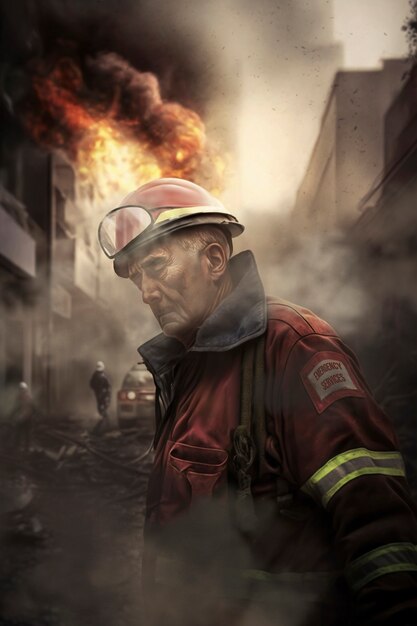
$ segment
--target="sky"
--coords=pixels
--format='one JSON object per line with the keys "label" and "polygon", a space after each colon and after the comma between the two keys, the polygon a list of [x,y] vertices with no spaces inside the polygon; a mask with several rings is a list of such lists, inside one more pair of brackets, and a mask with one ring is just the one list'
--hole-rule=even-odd
{"label": "sky", "polygon": [[363,68],[376,66],[382,58],[402,56],[407,54],[407,45],[404,33],[401,29],[409,8],[408,0],[334,0],[335,14],[334,29],[335,37],[344,44],[344,68]]}
{"label": "sky", "polygon": [[[210,138],[224,134],[231,150],[230,161],[231,174],[224,198],[225,204],[244,223],[261,222],[264,230],[269,229],[269,220],[261,220],[267,212],[277,215],[290,213],[298,187],[306,170],[335,72],[339,69],[375,68],[382,58],[404,56],[407,52],[406,36],[401,29],[408,13],[408,0],[256,0],[124,0],[38,0],[24,3],[37,8],[33,15],[24,15],[19,6],[22,0],[6,5],[11,15],[8,36],[8,64],[20,70],[19,64],[32,55],[54,55],[58,43],[66,42],[67,53],[92,58],[99,52],[117,52],[139,72],[150,71],[160,80],[162,98],[195,108],[203,118]],[[311,285],[324,282],[330,299],[340,279],[340,272],[336,271],[333,250],[323,255],[321,245],[310,245],[280,279],[280,290],[282,296],[315,307],[317,299],[324,301],[323,290],[311,297]],[[137,324],[137,295],[127,282],[119,281],[120,293],[111,287],[117,300],[124,297],[138,335],[129,339],[128,360],[135,360],[134,346],[152,333],[150,316]],[[355,302],[355,323],[363,311],[362,301],[350,291],[346,298],[337,300],[338,311],[332,310],[332,319],[340,319],[340,310],[351,312]],[[273,232],[273,240],[268,243],[259,235],[255,251],[265,249],[272,260],[276,260],[275,240],[280,234]],[[349,251],[342,250],[337,258],[337,268],[345,268],[350,262]],[[104,212],[100,206],[100,215],[91,212],[91,233],[96,233],[96,227]],[[264,273],[271,276],[270,284],[277,283],[277,266],[273,263]],[[317,268],[315,281],[308,270],[315,264]],[[115,279],[108,264],[109,286]],[[21,85],[18,80],[15,84],[17,99]],[[45,20],[47,12],[53,13],[54,20]],[[247,228],[248,235],[253,238],[253,228]],[[333,283],[327,279],[332,268]],[[127,293],[132,289],[131,305]],[[129,104],[135,98],[125,98]],[[41,29],[44,20],[48,26]]]}
{"label": "sky", "polygon": [[[408,14],[408,0],[334,0],[333,11],[326,0],[292,4],[292,13],[287,13],[283,21],[265,11],[257,21],[248,11],[249,26],[246,43],[239,48],[240,58],[245,61],[246,70],[240,94],[241,99],[237,124],[238,158],[237,175],[239,190],[236,201],[244,214],[255,205],[264,210],[286,214],[291,211],[297,189],[305,172],[320,126],[320,122],[335,73],[339,69],[361,69],[379,67],[383,58],[405,57],[407,53],[406,35],[401,29]],[[269,29],[279,33],[274,45],[259,46],[259,33]],[[250,59],[246,53],[249,48],[251,52]]]}
{"label": "sky", "polygon": [[[376,67],[383,58],[407,55],[406,35],[401,29],[409,11],[408,0],[256,0],[165,0],[108,0],[104,2],[75,0],[16,0],[16,5],[8,4],[10,41],[2,46],[14,65],[32,46],[34,54],[54,55],[58,43],[70,40],[84,57],[101,52],[117,52],[139,71],[152,71],[160,82],[162,98],[196,109],[204,120],[209,138],[227,146],[230,154],[224,201],[245,214],[255,207],[281,213],[290,212],[319,131],[321,119],[336,70]],[[33,7],[33,14],[21,19],[21,2]],[[40,28],[45,21],[49,24],[47,28]],[[17,49],[9,54],[9,46]]]}

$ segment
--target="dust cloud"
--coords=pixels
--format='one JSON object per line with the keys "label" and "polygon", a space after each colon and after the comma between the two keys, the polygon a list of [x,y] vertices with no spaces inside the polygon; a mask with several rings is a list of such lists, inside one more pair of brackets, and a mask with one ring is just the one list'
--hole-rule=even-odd
{"label": "dust cloud", "polygon": [[[19,1],[7,8],[8,25],[2,79],[2,95],[12,115],[17,102],[26,96],[28,87],[25,68],[28,61],[53,56],[64,50],[84,63],[100,54],[116,54],[141,72],[153,72],[160,80],[162,100],[174,99],[200,113],[209,135],[223,140],[231,157],[224,199],[227,206],[248,226],[245,234],[236,244],[236,250],[253,248],[267,292],[308,307],[329,321],[342,334],[371,342],[372,336],[390,329],[390,319],[383,322],[386,298],[404,298],[415,312],[415,296],[412,292],[412,262],[405,256],[388,250],[376,268],[346,233],[335,232],[317,236],[302,233],[295,241],[288,233],[294,190],[306,166],[310,148],[316,136],[332,77],[343,61],[343,49],[334,36],[332,4],[323,0],[312,3],[264,0],[257,3],[234,0],[160,2],[156,13],[155,2],[130,0],[98,2],[47,0],[40,2]],[[50,338],[56,354],[69,355],[62,375],[70,378],[72,367],[80,373],[86,387],[69,385],[62,403],[70,412],[91,415],[96,409],[87,383],[97,360],[104,360],[116,391],[127,369],[138,360],[136,346],[157,332],[156,322],[140,302],[140,295],[132,284],[113,276],[111,262],[101,259],[101,293],[106,295],[108,311],[99,318],[94,307],[79,307],[75,325],[61,324]],[[88,511],[86,502],[78,498],[68,504],[85,511],[78,521],[59,520],[56,526],[66,534],[60,541],[65,557],[55,554],[40,565],[37,576],[28,583],[27,598],[10,597],[8,609],[12,619],[25,617],[16,613],[19,601],[31,611],[43,594],[68,602],[68,625],[80,623],[77,613],[82,608],[84,623],[89,623],[92,606],[104,601],[100,623],[122,623],[116,614],[105,614],[107,588],[125,584],[129,603],[135,603],[140,584],[125,571],[125,564],[117,558],[114,568],[103,555],[104,541],[96,552],[94,537],[103,532],[109,546],[119,529],[109,513]],[[247,550],[226,524],[219,530],[210,530],[203,541],[192,534],[198,525],[192,519],[182,535],[194,553],[206,563],[215,551],[222,552],[226,565],[238,558],[247,563]],[[48,297],[49,281],[39,278],[36,297],[21,304],[21,294],[7,302],[7,311],[23,307],[26,318],[43,317],[45,310],[38,302]],[[99,206],[84,216],[83,230],[94,240],[98,221],[108,207]],[[241,588],[248,601],[241,624],[262,623],[252,596]],[[95,597],[85,593],[83,577],[86,571],[100,591]],[[74,598],[67,598],[66,579],[76,577],[78,571],[84,572],[74,589]],[[209,612],[217,600],[214,592],[205,596]],[[196,593],[208,590],[205,577],[196,583]],[[209,510],[195,512],[203,521],[213,521]],[[292,616],[295,626],[305,617],[302,607],[299,615]],[[174,603],[174,592],[168,590],[167,607]],[[130,539],[137,545],[137,532]]]}

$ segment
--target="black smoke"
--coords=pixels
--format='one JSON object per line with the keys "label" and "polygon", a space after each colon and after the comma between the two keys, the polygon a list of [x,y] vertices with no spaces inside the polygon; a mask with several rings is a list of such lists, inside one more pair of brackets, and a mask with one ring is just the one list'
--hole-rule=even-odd
{"label": "black smoke", "polygon": [[3,91],[13,98],[19,98],[25,87],[25,68],[30,60],[50,59],[52,64],[55,59],[65,56],[72,58],[82,66],[86,59],[93,57],[100,53],[115,53],[142,72],[149,72],[158,76],[165,99],[175,100],[204,114],[205,105],[210,99],[215,73],[210,69],[216,62],[213,52],[200,41],[200,52],[196,52],[192,34],[180,30],[179,13],[174,7],[177,3],[160,3],[160,11],[155,10],[155,3],[130,0],[108,0],[104,2],[88,0],[18,0],[12,3],[3,3],[1,10],[3,27],[1,52],[2,62]]}

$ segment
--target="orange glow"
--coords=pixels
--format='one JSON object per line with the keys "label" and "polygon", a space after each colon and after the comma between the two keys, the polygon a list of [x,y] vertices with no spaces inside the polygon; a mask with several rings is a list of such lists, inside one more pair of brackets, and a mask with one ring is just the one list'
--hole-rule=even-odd
{"label": "orange glow", "polygon": [[143,183],[161,176],[162,171],[155,157],[144,145],[123,134],[115,124],[103,120],[96,123],[85,133],[78,146],[77,161],[78,170],[82,183],[92,184],[99,197],[110,198],[118,194],[122,195],[135,188],[138,184],[138,180]]}
{"label": "orange glow", "polygon": [[[111,106],[104,110],[103,97],[92,98],[91,93],[86,91],[81,71],[72,60],[63,58],[48,72],[38,66],[33,75],[34,100],[27,108],[23,117],[25,125],[33,139],[42,146],[63,151],[72,163],[78,173],[81,184],[92,185],[96,196],[106,198],[123,195],[138,186],[160,176],[173,176],[201,182],[215,194],[223,188],[226,165],[224,157],[213,149],[207,139],[204,125],[197,113],[175,102],[162,102],[160,97],[154,100],[146,113],[146,120],[133,118],[123,113],[115,85],[108,86],[114,93]],[[158,90],[156,79],[152,76]]]}

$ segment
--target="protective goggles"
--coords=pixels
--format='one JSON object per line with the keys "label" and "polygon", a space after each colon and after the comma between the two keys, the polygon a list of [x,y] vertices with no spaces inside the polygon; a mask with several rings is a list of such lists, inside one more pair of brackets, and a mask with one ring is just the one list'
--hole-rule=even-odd
{"label": "protective goggles", "polygon": [[213,206],[183,207],[166,207],[150,210],[140,206],[132,206],[128,205],[114,209],[105,216],[98,228],[98,237],[101,248],[109,259],[113,259],[124,249],[128,252],[128,246],[137,239],[140,235],[144,235],[144,240],[148,238],[146,231],[151,235],[154,228],[162,225],[169,230],[179,228],[179,220],[184,227],[186,225],[185,218],[190,218],[190,225],[198,223],[203,215],[207,215],[204,221],[208,221],[208,213],[215,217],[215,222],[220,222],[236,228],[236,235],[241,233],[243,228],[234,217],[227,214],[223,211],[217,211]]}
{"label": "protective goggles", "polygon": [[107,214],[101,222],[98,229],[98,237],[100,245],[102,249],[108,258],[113,259],[119,252],[140,235],[155,222],[150,212],[143,207],[135,206],[124,206],[112,210]]}

